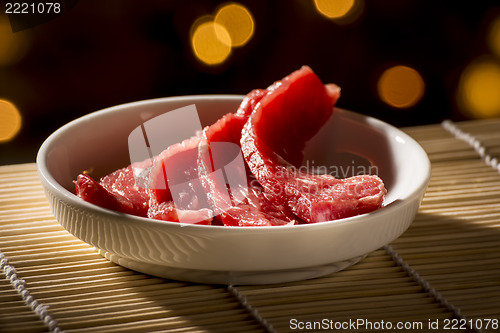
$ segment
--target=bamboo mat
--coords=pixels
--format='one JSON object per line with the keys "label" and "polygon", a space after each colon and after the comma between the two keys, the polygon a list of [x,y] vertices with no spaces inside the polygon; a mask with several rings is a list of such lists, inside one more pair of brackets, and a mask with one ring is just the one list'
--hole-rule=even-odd
{"label": "bamboo mat", "polygon": [[[121,267],[102,258],[95,249],[77,239],[63,229],[52,216],[33,164],[0,166],[0,332],[152,332],[289,332],[321,331],[343,327],[346,332],[369,331],[374,332],[397,331],[432,332],[499,331],[500,309],[500,176],[498,160],[500,156],[500,120],[440,124],[410,128],[404,130],[422,144],[432,162],[433,173],[429,187],[415,221],[402,237],[369,255],[357,265],[325,277],[300,282],[262,286],[215,286],[171,281],[141,274]],[[468,328],[458,329],[464,322]]]}

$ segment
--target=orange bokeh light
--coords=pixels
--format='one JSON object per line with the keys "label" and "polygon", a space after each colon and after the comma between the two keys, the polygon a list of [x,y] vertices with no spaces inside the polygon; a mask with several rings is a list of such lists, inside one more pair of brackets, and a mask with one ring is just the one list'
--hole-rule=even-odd
{"label": "orange bokeh light", "polygon": [[474,61],[466,67],[460,78],[457,93],[457,102],[460,109],[465,113],[476,118],[484,118],[500,116],[500,64],[490,58],[481,58]]}
{"label": "orange bokeh light", "polygon": [[398,108],[408,108],[417,104],[424,95],[425,85],[424,81],[419,73],[414,69],[407,66],[399,65],[385,70],[379,79],[377,85],[378,93],[381,99],[388,105]]}
{"label": "orange bokeh light", "polygon": [[361,14],[363,10],[364,4],[363,0],[314,0],[314,4],[318,12],[329,19],[339,24],[347,24],[355,22]]}
{"label": "orange bokeh light", "polygon": [[20,113],[14,104],[6,100],[0,100],[0,143],[9,141],[13,139],[17,135],[21,128],[22,122],[22,118]]}

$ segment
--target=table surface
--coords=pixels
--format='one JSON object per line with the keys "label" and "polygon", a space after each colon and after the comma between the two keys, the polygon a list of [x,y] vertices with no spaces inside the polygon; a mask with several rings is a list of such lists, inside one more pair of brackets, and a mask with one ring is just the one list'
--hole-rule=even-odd
{"label": "table surface", "polygon": [[71,235],[57,223],[51,212],[38,178],[35,164],[0,166],[0,332],[145,332],[154,331],[177,332],[267,332],[314,331],[342,327],[352,331],[382,332],[402,325],[420,332],[445,330],[447,324],[451,332],[476,331],[491,332],[499,330],[500,310],[500,163],[500,119],[437,124],[402,129],[418,141],[427,152],[432,164],[432,178],[418,213],[410,228],[398,239],[369,255],[359,263],[343,271],[320,278],[292,283],[258,286],[214,286],[166,280],[131,271],[106,260],[92,247]]}

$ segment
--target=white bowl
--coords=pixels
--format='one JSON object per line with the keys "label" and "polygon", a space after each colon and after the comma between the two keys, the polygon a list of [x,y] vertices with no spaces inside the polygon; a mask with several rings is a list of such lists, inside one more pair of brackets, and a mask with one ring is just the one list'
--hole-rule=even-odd
{"label": "white bowl", "polygon": [[[155,220],[123,214],[96,206],[75,196],[73,180],[84,170],[94,168],[95,174],[104,175],[130,163],[127,138],[131,131],[145,121],[163,113],[195,103],[203,125],[211,124],[222,115],[236,110],[243,97],[231,95],[207,95],[155,99],[120,105],[86,115],[69,123],[56,131],[41,146],[37,158],[38,171],[53,212],[60,224],[75,236],[97,248],[103,256],[114,262],[137,271],[161,277],[194,282],[230,284],[258,284],[287,282],[317,277],[343,269],[355,263],[371,252],[399,237],[409,226],[414,218],[430,178],[430,163],[424,150],[410,137],[396,128],[376,119],[336,108],[333,116],[306,148],[306,157],[316,166],[329,164],[329,173],[356,173],[366,168],[366,164],[356,165],[348,153],[363,157],[354,161],[371,161],[376,167],[388,190],[383,208],[371,213],[343,219],[312,224],[281,227],[237,227],[190,225]],[[341,167],[337,164],[339,156],[350,158]]]}

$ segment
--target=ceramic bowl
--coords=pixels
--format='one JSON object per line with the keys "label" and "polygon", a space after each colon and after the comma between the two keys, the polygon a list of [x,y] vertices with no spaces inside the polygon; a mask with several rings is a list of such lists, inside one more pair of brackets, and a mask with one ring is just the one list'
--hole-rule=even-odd
{"label": "ceramic bowl", "polygon": [[388,191],[383,208],[371,213],[343,219],[312,224],[278,227],[237,227],[190,225],[155,220],[123,214],[96,206],[75,196],[73,180],[84,170],[92,169],[94,174],[103,175],[130,164],[127,138],[133,130],[147,120],[171,110],[195,104],[203,126],[211,124],[222,115],[236,110],[244,96],[226,95],[206,95],[200,96],[172,97],[142,101],[112,107],[86,115],[67,124],[56,131],[42,144],[37,157],[38,171],[52,210],[59,223],[72,234],[98,249],[103,256],[118,264],[140,272],[171,279],[214,284],[258,284],[279,283],[313,278],[336,272],[356,263],[368,254],[399,237],[410,225],[416,214],[430,177],[430,163],[426,154],[419,144],[401,130],[379,120],[346,110],[336,109],[330,120],[308,144],[306,150],[307,163],[327,167],[327,172],[340,177],[361,173],[370,167],[383,179]]}

